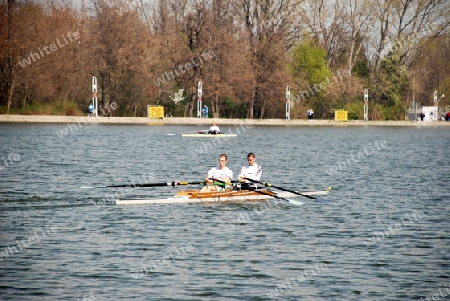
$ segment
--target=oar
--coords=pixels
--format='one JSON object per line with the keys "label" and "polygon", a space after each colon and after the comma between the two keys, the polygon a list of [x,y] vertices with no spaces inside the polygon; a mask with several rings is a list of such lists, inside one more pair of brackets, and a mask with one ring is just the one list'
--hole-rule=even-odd
{"label": "oar", "polygon": [[274,193],[273,194],[269,193],[268,193],[264,191],[259,190],[248,187],[244,188],[247,190],[253,191],[259,193],[263,195],[267,195],[272,197],[276,199],[282,200],[297,206],[303,205],[303,203],[298,201],[293,200],[284,198],[279,196]]}
{"label": "oar", "polygon": [[321,203],[326,203],[331,202],[331,200],[321,199],[323,198],[318,198],[313,196],[300,193],[299,192],[283,188],[284,187],[275,186],[271,184],[262,182],[248,178],[243,178],[252,182],[261,184],[265,186],[266,187],[272,187],[280,190],[285,191],[298,195],[306,197],[310,199],[313,199]]}
{"label": "oar", "polygon": [[[303,205],[303,203],[298,201],[287,199],[279,196],[274,193],[268,193],[264,191],[259,190],[255,189],[257,188],[245,187],[245,190],[248,190],[256,192],[263,195],[267,195],[272,197],[276,199],[282,200],[298,206]],[[214,179],[214,181],[227,184],[231,184],[220,180]],[[238,182],[240,181],[231,181],[233,183]]]}
{"label": "oar", "polygon": [[171,181],[173,182],[165,183],[151,183],[139,184],[135,184],[109,185],[93,187],[80,187],[83,188],[110,188],[129,187],[133,188],[138,187],[157,187],[170,186],[189,185],[193,185],[204,184],[204,182],[185,182]]}

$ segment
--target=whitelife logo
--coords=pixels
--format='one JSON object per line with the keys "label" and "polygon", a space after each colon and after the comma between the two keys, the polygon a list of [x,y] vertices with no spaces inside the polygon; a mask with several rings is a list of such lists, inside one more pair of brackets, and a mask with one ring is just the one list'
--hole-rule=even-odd
{"label": "whitelife logo", "polygon": [[[9,153],[6,160],[5,157],[2,157],[4,163],[4,167],[0,161],[0,171],[5,169],[6,168],[10,166],[15,162],[19,162],[20,160],[21,159],[19,154],[14,154],[10,153],[10,155]],[[9,165],[8,163],[9,160]]]}
{"label": "whitelife logo", "polygon": [[65,37],[63,34],[62,38],[64,43],[62,43],[58,37],[56,40],[56,44],[52,44],[49,46],[44,46],[42,50],[39,46],[38,48],[38,52],[30,52],[30,55],[26,58],[21,61],[18,62],[21,67],[24,68],[27,66],[31,65],[32,62],[35,62],[40,59],[46,57],[44,56],[48,55],[57,50],[64,47],[70,43],[72,43],[80,38],[80,35],[78,31],[74,32],[69,31],[66,35]]}
{"label": "whitelife logo", "polygon": [[[202,56],[196,56],[190,59],[192,63],[188,62],[184,64],[178,64],[177,66],[173,67],[173,71],[167,72],[166,71],[162,77],[158,77],[154,82],[155,85],[159,87],[169,81],[173,79],[175,79],[175,75],[179,77],[179,70],[181,73],[185,73],[190,70],[201,65],[204,59],[205,62],[209,60],[207,59],[211,59],[216,56],[213,50],[208,50],[210,51],[204,52],[200,55]],[[203,60],[202,59],[203,56]]]}
{"label": "whitelife logo", "polygon": [[[1,251],[0,252],[0,262],[24,249],[29,248],[31,245],[40,243],[41,241],[47,237],[46,234],[50,235],[54,233],[58,230],[58,226],[56,225],[46,225],[45,227],[45,231],[41,228],[40,227],[38,231],[34,232],[34,235],[30,236],[29,238],[25,240],[21,239],[20,241],[16,241],[17,245],[15,246],[8,246]],[[41,232],[43,236],[39,236],[37,232]]]}

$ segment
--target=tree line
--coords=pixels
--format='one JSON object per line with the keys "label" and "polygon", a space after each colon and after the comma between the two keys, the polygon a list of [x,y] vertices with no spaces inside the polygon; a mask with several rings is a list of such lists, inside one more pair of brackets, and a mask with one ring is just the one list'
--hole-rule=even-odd
{"label": "tree line", "polygon": [[108,116],[147,116],[147,105],[161,105],[174,116],[196,117],[197,83],[203,81],[203,102],[209,106],[211,117],[234,118],[285,118],[286,86],[291,90],[291,118],[305,118],[307,109],[312,108],[317,118],[329,118],[336,109],[348,109],[351,118],[363,119],[363,90],[369,90],[369,119],[403,119],[413,101],[422,105],[433,105],[433,92],[449,95],[439,100],[440,107],[450,104],[450,2],[446,0],[161,0],[82,0],[81,6],[65,2],[51,1],[45,4],[24,0],[2,0],[0,7],[0,112],[9,114],[37,103],[75,108],[73,114],[86,111],[92,96],[91,87],[92,76],[97,76],[100,106],[115,104],[117,109],[106,111]]}

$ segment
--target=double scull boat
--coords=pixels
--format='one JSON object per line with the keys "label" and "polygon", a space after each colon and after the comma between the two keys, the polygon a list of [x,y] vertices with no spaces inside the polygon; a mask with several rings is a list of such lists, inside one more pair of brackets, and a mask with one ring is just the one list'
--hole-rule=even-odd
{"label": "double scull boat", "polygon": [[324,190],[298,192],[296,193],[283,191],[279,192],[263,189],[257,191],[253,190],[233,190],[218,192],[201,192],[198,190],[184,190],[179,192],[173,197],[159,199],[153,198],[127,199],[116,199],[116,205],[130,205],[153,204],[180,204],[203,203],[237,203],[252,202],[265,201],[269,199],[279,198],[283,199],[290,198],[299,198],[299,193],[302,195],[312,196],[317,195],[327,195],[329,188]]}

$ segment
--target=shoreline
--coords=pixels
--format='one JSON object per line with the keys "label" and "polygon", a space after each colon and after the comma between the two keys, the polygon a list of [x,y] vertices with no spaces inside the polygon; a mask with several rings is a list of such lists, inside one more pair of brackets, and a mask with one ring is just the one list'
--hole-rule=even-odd
{"label": "shoreline", "polygon": [[431,122],[409,121],[371,121],[353,120],[345,122],[340,122],[332,120],[304,119],[295,119],[291,120],[277,119],[236,119],[214,118],[176,117],[168,117],[160,119],[150,119],[146,117],[98,117],[76,116],[33,115],[0,115],[0,123],[44,123],[67,124],[71,123],[78,124],[86,124],[91,123],[95,124],[138,125],[195,125],[199,126],[210,125],[215,122],[219,125],[238,125],[242,124],[256,126],[414,126],[419,128],[423,127],[450,126],[450,122],[445,121]]}

